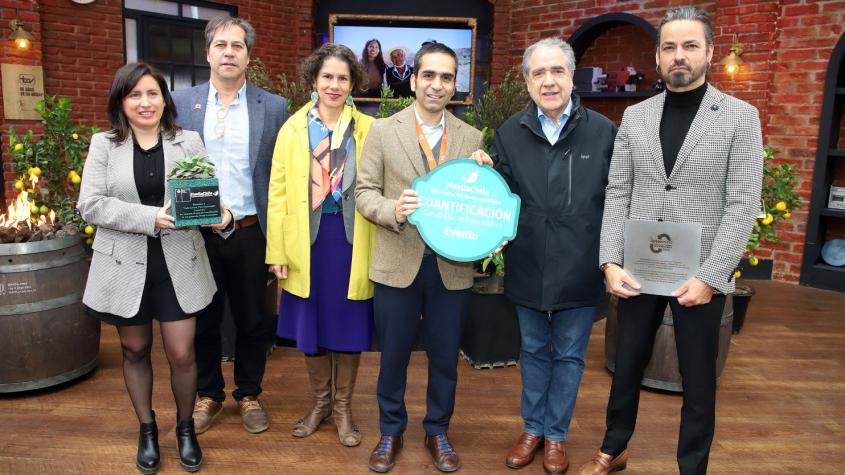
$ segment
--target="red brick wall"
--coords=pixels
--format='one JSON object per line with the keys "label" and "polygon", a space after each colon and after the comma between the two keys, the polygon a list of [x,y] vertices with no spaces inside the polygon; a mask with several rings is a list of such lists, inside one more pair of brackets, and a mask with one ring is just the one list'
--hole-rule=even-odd
{"label": "red brick wall", "polygon": [[[722,90],[748,101],[760,109],[765,142],[781,151],[779,159],[796,165],[803,197],[809,201],[826,64],[845,23],[845,3],[841,0],[689,0],[709,13],[716,24],[714,64],[726,54],[736,35],[744,48],[745,67],[734,79],[714,69],[713,83]],[[120,0],[100,0],[84,7],[64,0],[45,0],[41,2],[0,0],[0,19],[5,23],[17,14],[36,37],[32,51],[20,55],[4,42],[1,61],[44,65],[46,93],[66,95],[74,99],[76,118],[87,123],[105,125],[105,98],[113,72],[123,63],[123,20]],[[613,12],[625,12],[641,17],[655,26],[668,7],[680,4],[674,0],[577,0],[489,0],[493,6],[491,83],[498,83],[506,70],[520,63],[523,49],[541,37],[558,36],[566,39],[593,16]],[[233,0],[241,16],[253,22],[259,36],[253,56],[261,58],[273,73],[295,74],[298,63],[312,50],[314,0]],[[644,53],[634,50],[649,49],[632,26],[607,31],[583,57],[580,64],[600,63],[609,70],[616,60],[636,57],[635,65],[649,76],[642,88],[652,84],[652,49]],[[761,255],[774,259],[774,278],[794,282],[798,280],[807,214],[805,209],[795,211],[793,221],[783,226],[784,243],[764,249]],[[589,105],[617,120],[631,99],[593,100]],[[4,175],[8,193],[14,177],[4,154]],[[607,46],[617,44],[629,50],[608,53]],[[33,121],[13,124],[19,129],[38,126]],[[0,126],[4,131],[12,123],[4,120]],[[840,145],[845,139],[844,133],[840,135]]]}
{"label": "red brick wall", "polygon": [[[601,67],[605,73],[623,70],[628,66],[634,66],[638,73],[644,75],[645,79],[638,84],[638,91],[646,91],[651,90],[658,77],[655,67],[655,44],[646,32],[636,26],[630,25],[611,28],[594,41],[581,58],[578,67],[594,66]],[[642,98],[584,98],[583,102],[585,106],[597,111],[618,123],[621,121],[625,108],[642,100]]]}
{"label": "red brick wall", "polygon": [[[563,2],[552,0],[511,0],[508,5],[495,4],[494,29],[501,27],[508,33],[494,37],[494,75],[497,66],[519,63],[525,47],[542,37],[557,36],[566,39],[588,20],[603,13],[624,12],[639,16],[655,26],[668,8],[682,4],[692,4],[707,11],[715,25],[714,64],[723,59],[735,38],[745,48],[742,58],[746,63],[734,79],[714,67],[712,81],[719,89],[751,103],[760,110],[765,143],[779,150],[778,160],[795,164],[802,196],[807,204],[800,210],[796,210],[791,221],[783,224],[781,235],[783,242],[762,250],[761,257],[774,259],[773,279],[798,282],[816,150],[818,126],[827,62],[845,24],[845,2],[838,0],[719,0],[678,2],[670,0],[634,1],[600,0]],[[615,28],[601,36],[579,63],[585,65],[614,62],[607,51],[598,52],[602,43],[616,43],[614,36],[625,31]],[[588,105],[618,121],[625,106],[637,102],[632,99],[590,99]],[[841,133],[839,143],[845,143],[845,133]],[[640,42],[632,33],[630,43]],[[641,57],[629,51],[624,55]],[[622,42],[624,49],[629,42]]]}
{"label": "red brick wall", "polygon": [[[0,0],[0,54],[2,54],[2,63],[7,63],[27,65],[42,65],[42,33],[37,6],[31,1],[18,1]],[[9,138],[7,131],[10,127],[14,127],[17,131],[29,129],[40,130],[40,122],[36,121],[16,120],[6,119],[2,103],[2,85],[0,85],[0,129],[2,133],[2,142],[1,146],[3,156],[2,165],[3,180],[6,190],[12,191],[16,179],[11,161],[7,160],[7,153]],[[9,21],[16,18],[23,21],[25,30],[32,34],[34,38],[29,51],[20,51],[15,47],[13,42],[6,40],[11,31],[8,27]]]}
{"label": "red brick wall", "polygon": [[[108,127],[106,113],[108,92],[114,72],[124,64],[124,39],[122,7],[121,0],[100,0],[88,5],[79,5],[66,0],[44,0],[37,9],[35,2],[0,0],[0,29],[15,16],[16,9],[27,30],[35,36],[32,51],[20,54],[11,46],[11,42],[2,42],[2,62],[44,65],[45,94],[69,97],[73,102],[73,117],[83,123]],[[252,56],[262,58],[272,74],[282,73],[293,75],[299,62],[311,52],[313,4],[311,0],[282,0],[278,1],[238,0],[226,3],[239,6],[239,15],[253,23],[257,31],[257,44]],[[39,121],[21,121],[13,122],[2,120],[4,152],[9,141],[6,132],[9,125],[14,125],[17,130],[38,129]],[[11,164],[4,153],[3,164],[6,198],[11,197],[14,180]]]}

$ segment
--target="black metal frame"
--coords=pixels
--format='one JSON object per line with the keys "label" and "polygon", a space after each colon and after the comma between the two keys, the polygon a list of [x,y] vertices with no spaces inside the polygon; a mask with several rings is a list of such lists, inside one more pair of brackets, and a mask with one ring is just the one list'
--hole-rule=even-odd
{"label": "black metal frame", "polygon": [[815,287],[845,292],[845,267],[836,267],[825,264],[821,259],[821,249],[823,245],[829,219],[845,219],[845,211],[827,208],[829,193],[837,160],[845,160],[845,149],[837,149],[840,122],[845,101],[845,33],[839,39],[830,57],[826,75],[812,188],[812,195],[807,225],[800,284]]}
{"label": "black metal frame", "polygon": [[[152,25],[159,24],[183,26],[192,30],[204,30],[207,20],[188,18],[181,15],[183,6],[195,6],[227,11],[233,16],[237,16],[239,7],[200,0],[193,0],[185,1],[175,0],[172,2],[178,4],[180,16],[175,16],[127,8],[124,2],[123,15],[124,19],[128,18],[135,19],[137,23],[138,45],[138,58],[145,61],[148,56],[151,38],[149,30]],[[155,64],[171,66],[190,66],[192,70],[192,83],[197,84],[196,73],[198,69],[208,69],[193,64],[187,65],[179,63],[164,63],[159,61]],[[170,83],[172,88],[175,81],[174,72],[170,71]],[[191,41],[191,58],[195,55],[193,41]],[[124,48],[124,61],[126,61],[126,52]]]}

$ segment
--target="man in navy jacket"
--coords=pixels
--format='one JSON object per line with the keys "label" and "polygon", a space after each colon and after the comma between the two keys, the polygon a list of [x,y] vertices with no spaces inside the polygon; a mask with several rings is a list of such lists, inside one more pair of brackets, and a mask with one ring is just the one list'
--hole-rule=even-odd
{"label": "man in navy jacket", "polygon": [[584,357],[597,305],[604,295],[602,276],[595,264],[599,251],[599,241],[605,189],[616,130],[615,125],[605,117],[582,106],[577,95],[573,94],[574,52],[568,44],[557,38],[542,39],[528,48],[523,55],[523,73],[532,101],[527,108],[511,117],[497,130],[491,152],[495,167],[522,201],[517,236],[504,250],[507,267],[504,293],[516,306],[521,335],[520,366],[523,384],[521,409],[524,422],[523,433],[506,457],[506,466],[519,469],[531,463],[537,450],[545,444],[544,467],[547,473],[563,473],[569,464],[564,447],[584,367]]}

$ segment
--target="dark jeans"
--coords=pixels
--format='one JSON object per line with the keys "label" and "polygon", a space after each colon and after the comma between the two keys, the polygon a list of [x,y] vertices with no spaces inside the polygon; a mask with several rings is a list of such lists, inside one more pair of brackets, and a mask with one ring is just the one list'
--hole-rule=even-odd
{"label": "dark jeans", "polygon": [[198,395],[220,401],[225,400],[224,381],[221,366],[221,329],[225,300],[228,296],[237,333],[235,351],[234,376],[236,388],[232,395],[237,401],[246,396],[260,395],[266,360],[266,342],[274,330],[265,317],[263,308],[267,271],[265,260],[266,241],[258,224],[250,227],[237,230],[226,240],[213,233],[204,233],[206,248],[218,290],[211,303],[198,318],[195,347],[198,370]]}
{"label": "dark jeans", "polygon": [[395,288],[379,284],[375,284],[374,307],[375,328],[381,349],[380,369],[377,386],[377,398],[379,406],[380,430],[383,435],[399,436],[407,429],[407,412],[404,400],[407,380],[407,369],[413,345],[418,332],[422,332],[428,360],[427,412],[423,424],[426,434],[437,435],[447,433],[454,406],[457,381],[457,360],[469,290],[450,291],[445,288],[439,273],[435,255],[424,256],[420,270],[414,282],[408,288]]}
{"label": "dark jeans", "polygon": [[716,379],[716,365],[721,318],[725,303],[725,295],[714,295],[710,303],[693,307],[683,307],[673,298],[650,295],[642,295],[626,299],[619,299],[616,364],[607,410],[607,429],[601,451],[616,456],[624,450],[634,431],[638,408],[641,380],[651,355],[656,333],[661,323],[666,304],[671,306],[678,357],[683,389],[683,399],[677,457],[681,474],[705,474],[715,427]]}

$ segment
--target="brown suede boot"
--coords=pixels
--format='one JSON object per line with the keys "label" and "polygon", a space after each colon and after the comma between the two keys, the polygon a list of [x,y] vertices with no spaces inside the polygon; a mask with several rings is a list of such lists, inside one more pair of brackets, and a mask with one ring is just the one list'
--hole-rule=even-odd
{"label": "brown suede boot", "polygon": [[309,375],[312,397],[314,401],[314,405],[310,412],[296,423],[292,429],[291,434],[295,437],[306,437],[314,433],[322,422],[330,417],[332,409],[331,393],[332,389],[332,358],[330,354],[316,356],[305,356],[306,366]]}
{"label": "brown suede boot", "polygon": [[334,398],[333,417],[337,428],[339,439],[342,445],[349,447],[353,447],[360,444],[362,436],[352,419],[351,401],[355,385],[361,354],[331,352],[335,367],[334,381]]}

